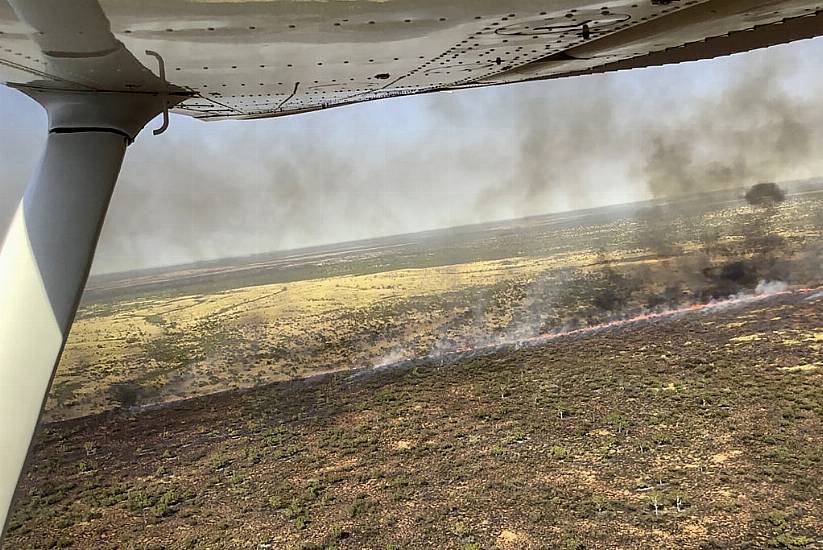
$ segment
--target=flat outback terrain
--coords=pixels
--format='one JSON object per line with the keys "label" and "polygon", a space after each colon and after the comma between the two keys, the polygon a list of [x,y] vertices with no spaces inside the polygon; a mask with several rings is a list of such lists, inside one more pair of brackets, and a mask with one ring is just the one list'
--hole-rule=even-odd
{"label": "flat outback terrain", "polygon": [[555,215],[131,274],[98,277],[90,283],[50,396],[46,426],[41,433],[11,521],[6,547],[243,548],[721,548],[823,548],[823,299],[821,267],[823,192],[808,182],[743,195],[743,191]]}

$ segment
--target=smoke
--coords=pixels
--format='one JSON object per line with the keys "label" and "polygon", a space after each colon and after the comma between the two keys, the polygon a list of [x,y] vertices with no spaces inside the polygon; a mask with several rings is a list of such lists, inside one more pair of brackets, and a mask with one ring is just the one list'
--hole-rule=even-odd
{"label": "smoke", "polygon": [[646,132],[644,157],[637,173],[640,178],[645,179],[653,196],[660,197],[726,188],[734,188],[769,179],[790,179],[796,167],[805,165],[821,145],[820,125],[822,112],[811,98],[805,98],[786,86],[797,69],[797,61],[790,56],[781,55],[753,65],[734,75],[720,93],[709,94],[698,101],[661,115],[659,124],[649,126]]}
{"label": "smoke", "polygon": [[[581,338],[650,323],[655,323],[669,319],[676,319],[689,315],[710,315],[716,312],[742,307],[760,302],[787,291],[783,285],[764,282],[757,293],[743,293],[723,299],[684,307],[642,312],[632,316],[618,317],[601,323],[585,326],[565,325],[554,330],[523,336],[512,334],[503,335],[493,340],[485,339],[473,341],[470,345],[459,347],[439,348],[425,355],[411,356],[401,354],[388,356],[375,365],[359,368],[346,379],[350,381],[382,370],[440,366],[468,359],[487,356],[501,352],[543,346],[559,340]],[[823,297],[823,292],[806,290],[796,291],[796,296],[805,301],[813,301]]]}
{"label": "smoke", "polygon": [[788,285],[784,282],[780,281],[760,281],[757,286],[755,290],[755,294],[760,295],[766,295],[778,293],[786,291],[788,289]]}
{"label": "smoke", "polygon": [[621,140],[627,129],[621,127],[619,108],[614,98],[620,95],[620,90],[606,78],[592,78],[576,88],[548,83],[538,98],[529,93],[524,99],[511,92],[513,148],[509,174],[485,189],[474,201],[474,208],[495,216],[496,206],[503,198],[515,202],[517,210],[528,214],[543,214],[547,209],[568,210],[583,208],[599,203],[593,197],[598,182],[605,177],[601,167],[619,165],[632,153]]}
{"label": "smoke", "polygon": [[[823,169],[820,97],[823,80],[813,61],[821,56],[821,39],[715,60],[668,67],[400,99],[280,119],[205,124],[175,116],[170,131],[156,139],[146,133],[129,149],[93,270],[98,273],[254,253],[646,199],[818,175]],[[3,109],[21,121],[3,126],[0,153],[3,157],[1,226],[5,225],[27,174],[33,173],[41,142],[29,137],[44,120],[30,100],[22,109],[8,97],[16,92],[3,90]],[[21,145],[20,125],[28,132]]]}
{"label": "smoke", "polygon": [[683,90],[673,89],[674,83],[662,79],[641,90],[626,87],[616,78],[582,80],[576,88],[547,90],[541,99],[530,98],[517,104],[515,110],[519,137],[512,177],[483,196],[483,200],[514,193],[526,204],[546,205],[547,199],[571,209],[597,204],[597,195],[610,194],[615,178],[609,171],[626,171],[631,179],[629,198],[638,194],[635,189],[646,187],[645,196],[658,199],[730,188],[742,188],[763,180],[785,180],[813,175],[822,167],[817,159],[823,144],[823,112],[815,95],[823,88],[823,82],[816,78],[809,89],[798,86],[798,75],[803,73],[803,64],[790,50],[749,53],[751,63],[731,63],[727,74],[696,74],[680,68],[686,75],[704,79],[706,83],[698,86],[684,78]]}
{"label": "smoke", "polygon": [[[761,292],[794,279],[792,271],[803,267],[797,256],[809,257],[815,253],[815,245],[804,240],[788,239],[780,234],[786,224],[778,205],[785,200],[786,192],[775,183],[760,183],[737,195],[747,202],[737,202],[734,194],[705,195],[698,201],[668,201],[665,206],[655,206],[639,213],[635,230],[635,238],[638,245],[652,254],[648,257],[656,262],[656,267],[641,270],[637,288],[658,290],[648,293],[646,307],[671,307],[688,303],[697,303],[726,298],[748,292]],[[712,214],[695,227],[695,219],[702,219],[701,208],[710,206],[714,200],[716,209],[725,204],[729,206]],[[683,238],[688,238],[689,228],[699,229],[697,239],[687,246]],[[712,218],[725,221],[708,225]],[[628,285],[622,284],[618,288],[633,291]],[[801,273],[795,278],[802,279],[807,276]],[[751,208],[742,208],[741,204],[748,204]]]}

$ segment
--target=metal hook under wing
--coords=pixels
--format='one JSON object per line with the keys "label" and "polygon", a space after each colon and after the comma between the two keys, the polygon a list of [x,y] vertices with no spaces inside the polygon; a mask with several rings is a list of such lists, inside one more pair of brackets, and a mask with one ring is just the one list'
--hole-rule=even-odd
{"label": "metal hook under wing", "polygon": [[[153,130],[153,135],[160,135],[168,129],[169,125],[169,119],[168,108],[165,97],[165,94],[162,99],[162,112],[163,120],[162,125],[158,128]],[[156,58],[158,61],[159,78],[166,84],[165,67],[164,60],[160,54],[152,50],[145,50],[146,54]]]}

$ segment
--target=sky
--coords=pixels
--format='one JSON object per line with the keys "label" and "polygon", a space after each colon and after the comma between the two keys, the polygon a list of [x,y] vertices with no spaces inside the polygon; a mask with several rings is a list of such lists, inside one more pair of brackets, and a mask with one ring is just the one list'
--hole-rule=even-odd
{"label": "sky", "polygon": [[[817,60],[823,58],[823,38],[718,59],[587,77],[394,99],[275,119],[206,123],[173,114],[169,131],[156,137],[150,131],[160,123],[151,121],[127,152],[91,272],[105,273],[256,253],[648,199],[722,188],[745,187],[761,181],[782,181],[823,175],[823,78]],[[36,168],[46,135],[46,115],[36,103],[17,92],[0,85],[0,233],[4,233],[23,190]]]}

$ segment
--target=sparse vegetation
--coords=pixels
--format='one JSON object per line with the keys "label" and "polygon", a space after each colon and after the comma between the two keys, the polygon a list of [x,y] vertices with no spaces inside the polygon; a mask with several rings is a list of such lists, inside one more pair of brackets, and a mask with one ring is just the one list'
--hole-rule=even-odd
{"label": "sparse vegetation", "polygon": [[[670,307],[692,287],[668,256],[680,252],[722,259],[740,235],[700,236],[751,211],[726,205],[681,216],[673,233],[676,246],[647,251],[662,239],[637,237],[629,221],[603,217],[497,235],[503,242],[455,254],[466,262],[444,262],[452,251],[437,249],[423,259],[401,248],[367,258],[335,260],[301,272],[305,280],[273,281],[256,272],[234,280],[235,291],[213,285],[89,302],[74,335],[52,413],[133,407],[132,415],[105,414],[47,424],[37,437],[31,466],[9,525],[7,549],[73,546],[228,548],[401,548],[814,547],[823,531],[823,363],[823,296],[813,292],[781,294],[755,302],[608,327],[592,332],[570,332],[541,347],[510,348],[457,360],[438,357],[351,377],[348,372],[328,372],[310,379],[290,380],[398,356],[394,343],[413,354],[437,345],[460,347],[478,333],[490,338],[580,327],[612,317],[599,306],[617,299],[629,316],[648,304],[650,295],[666,296],[653,307]],[[768,206],[785,226],[784,244],[792,248],[793,282],[811,285],[819,275],[802,248],[821,236],[808,217],[822,200],[809,197]],[[191,395],[211,394],[154,410],[132,406]],[[592,302],[593,289],[623,280],[629,287]],[[132,384],[138,401],[116,393],[111,385]],[[248,388],[242,391],[214,393],[232,386]]]}
{"label": "sparse vegetation", "polygon": [[[145,536],[145,523],[152,524],[151,541],[162,546],[187,542],[205,547],[249,546],[265,533],[265,544],[280,547],[355,548],[380,544],[397,547],[489,548],[511,539],[513,547],[697,546],[811,548],[822,525],[823,449],[814,436],[823,432],[823,371],[780,369],[819,360],[823,301],[789,295],[715,313],[651,322],[631,328],[562,340],[552,345],[414,369],[385,371],[353,381],[332,375],[296,386],[288,382],[235,395],[224,394],[134,416],[132,421],[107,416],[50,425],[38,439],[32,468],[10,526],[9,541],[13,548],[35,546],[33,541],[82,540],[103,534],[116,545]],[[94,469],[80,474],[77,464],[94,460]],[[758,340],[739,338],[751,334],[767,335]],[[557,409],[577,411],[561,418]]]}
{"label": "sparse vegetation", "polygon": [[469,348],[479,342],[524,338],[550,332],[578,328],[650,310],[654,311],[753,291],[762,280],[777,280],[804,286],[817,285],[823,194],[810,194],[762,206],[730,205],[725,194],[682,207],[653,205],[635,214],[624,207],[593,211],[567,222],[541,217],[519,223],[516,229],[458,231],[447,239],[436,236],[406,237],[400,247],[378,240],[369,254],[356,249],[344,254],[306,256],[299,269],[276,259],[253,269],[233,270],[199,282],[171,277],[159,288],[141,286],[140,281],[117,281],[116,290],[90,292],[80,312],[58,372],[47,409],[48,419],[69,418],[116,407],[125,408],[263,384],[425,355],[436,350]]}

